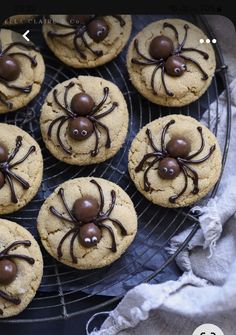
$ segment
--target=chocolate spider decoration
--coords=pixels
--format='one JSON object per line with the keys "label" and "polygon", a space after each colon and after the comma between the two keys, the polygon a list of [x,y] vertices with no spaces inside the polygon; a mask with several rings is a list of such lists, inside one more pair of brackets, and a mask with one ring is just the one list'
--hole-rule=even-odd
{"label": "chocolate spider decoration", "polygon": [[[76,50],[82,59],[86,59],[87,58],[81,49],[77,42],[78,38],[82,41],[84,46],[89,50],[97,57],[101,57],[103,54],[103,50],[95,50],[90,47],[84,35],[86,31],[89,36],[94,42],[98,43],[104,40],[107,36],[109,32],[109,28],[106,22],[102,16],[94,15],[68,15],[66,19],[68,24],[57,22],[52,20],[53,24],[60,26],[64,28],[73,29],[67,33],[58,33],[51,31],[48,32],[48,36],[51,38],[60,37],[64,37],[73,36],[73,43]],[[121,27],[125,25],[125,21],[123,19],[120,15],[111,15],[119,21]]]}
{"label": "chocolate spider decoration", "polygon": [[64,98],[64,105],[59,102],[57,95],[57,89],[54,89],[53,94],[54,100],[59,107],[61,107],[66,114],[65,116],[60,116],[52,121],[48,129],[48,137],[51,138],[53,126],[58,123],[57,133],[57,138],[58,142],[61,147],[66,153],[70,154],[72,153],[72,149],[65,146],[61,139],[61,129],[65,122],[69,121],[68,129],[68,133],[71,138],[78,141],[82,141],[88,138],[94,133],[96,139],[95,146],[93,150],[91,150],[91,156],[94,157],[98,154],[99,134],[99,127],[103,129],[106,133],[107,138],[105,146],[106,148],[110,148],[111,144],[110,133],[108,127],[99,120],[109,114],[118,106],[118,102],[113,102],[112,106],[108,110],[101,113],[97,114],[99,112],[106,102],[109,94],[109,88],[107,87],[104,88],[104,95],[101,101],[98,105],[95,105],[93,98],[89,95],[85,93],[79,93],[75,94],[71,100],[70,104],[69,106],[68,97],[69,90],[76,84],[72,82],[65,87]]}
{"label": "chocolate spider decoration", "polygon": [[[35,46],[31,44],[27,44],[20,42],[13,42],[8,45],[5,49],[0,48],[0,83],[6,87],[10,89],[14,89],[23,93],[30,93],[32,89],[33,84],[23,87],[16,84],[11,84],[11,82],[16,80],[19,78],[21,71],[21,66],[18,60],[17,61],[17,56],[22,56],[29,60],[30,60],[32,66],[35,67],[37,66],[36,56],[33,57],[23,52],[19,51],[10,52],[12,48],[18,46],[27,49],[32,49],[38,52],[38,50]],[[4,104],[9,110],[13,108],[12,102],[7,100],[4,94],[0,91],[0,102]]]}
{"label": "chocolate spider decoration", "polygon": [[35,146],[31,146],[26,154],[20,159],[14,162],[11,161],[16,157],[16,156],[20,149],[22,145],[22,138],[23,137],[19,136],[16,139],[16,145],[13,151],[9,154],[7,149],[4,145],[0,144],[0,190],[4,185],[6,181],[8,182],[11,192],[11,200],[13,203],[17,203],[18,201],[15,190],[13,180],[14,180],[20,183],[24,189],[29,189],[30,186],[28,182],[21,177],[19,175],[12,171],[12,169],[25,161],[31,153],[35,151]]}
{"label": "chocolate spider decoration", "polygon": [[205,52],[195,48],[185,48],[185,45],[190,27],[186,23],[184,26],[185,33],[182,43],[179,42],[179,34],[175,26],[167,22],[163,23],[163,29],[167,28],[171,29],[174,33],[177,41],[177,45],[175,48],[173,42],[169,37],[162,35],[157,36],[152,39],[149,46],[149,54],[151,58],[147,57],[141,52],[139,48],[139,44],[137,39],[134,40],[134,47],[137,53],[142,59],[132,58],[131,63],[146,66],[154,66],[151,78],[151,85],[153,94],[157,94],[154,83],[156,74],[159,69],[161,70],[161,78],[163,86],[165,91],[168,96],[173,96],[173,92],[168,89],[165,82],[165,74],[175,77],[181,76],[187,69],[187,62],[193,63],[198,69],[202,74],[202,80],[207,80],[208,76],[199,63],[195,60],[183,54],[183,53],[187,52],[192,51],[196,52],[203,56],[203,58],[207,60],[210,56]]}
{"label": "chocolate spider decoration", "polygon": [[[32,243],[28,240],[23,240],[21,241],[16,241],[11,244],[3,250],[0,253],[0,285],[6,286],[12,283],[16,278],[18,270],[17,266],[13,259],[17,259],[22,260],[32,265],[36,262],[35,261],[34,259],[26,255],[17,254],[11,253],[9,255],[9,251],[16,248],[21,245],[25,246],[26,247],[30,247]],[[19,297],[15,297],[5,292],[0,289],[0,297],[16,305],[20,305],[21,301]],[[2,316],[3,312],[0,308],[0,313]]]}
{"label": "chocolate spider decoration", "polygon": [[[200,164],[206,161],[213,153],[216,147],[215,145],[211,146],[208,154],[204,157],[197,160],[192,160],[202,152],[205,146],[204,138],[202,132],[202,127],[197,127],[201,140],[200,148],[194,153],[191,154],[191,145],[187,139],[181,136],[173,137],[165,146],[165,137],[169,127],[175,123],[175,120],[171,120],[164,126],[161,136],[161,149],[159,150],[154,143],[150,129],[145,130],[150,145],[155,152],[145,154],[143,158],[135,169],[136,174],[137,173],[143,170],[145,163],[149,166],[145,169],[144,176],[144,190],[147,192],[151,191],[151,185],[148,178],[148,172],[158,164],[157,168],[159,176],[164,179],[175,179],[182,172],[184,175],[185,181],[184,186],[178,194],[170,197],[169,200],[172,204],[186,191],[188,184],[188,178],[191,178],[194,186],[192,191],[193,195],[199,192],[198,180],[199,180],[198,174],[190,165]],[[150,158],[152,161],[147,162]]]}
{"label": "chocolate spider decoration", "polygon": [[65,240],[71,235],[72,235],[70,242],[70,255],[73,263],[77,263],[77,260],[74,254],[74,243],[76,238],[78,238],[82,246],[89,248],[98,244],[102,237],[102,229],[106,229],[109,233],[112,240],[111,251],[115,253],[117,249],[114,232],[112,228],[103,222],[108,220],[119,227],[122,235],[126,237],[127,233],[125,228],[119,220],[110,217],[115,205],[116,199],[116,193],[113,189],[111,192],[111,202],[108,210],[104,213],[104,196],[102,188],[95,180],[91,180],[90,182],[95,185],[98,189],[100,197],[100,205],[94,197],[88,196],[84,196],[75,200],[72,210],[69,207],[66,201],[63,188],[59,189],[58,193],[69,216],[69,218],[58,212],[52,205],[50,208],[51,213],[60,219],[64,220],[72,224],[74,226],[64,235],[59,244],[57,250],[58,258],[62,258],[62,246]]}

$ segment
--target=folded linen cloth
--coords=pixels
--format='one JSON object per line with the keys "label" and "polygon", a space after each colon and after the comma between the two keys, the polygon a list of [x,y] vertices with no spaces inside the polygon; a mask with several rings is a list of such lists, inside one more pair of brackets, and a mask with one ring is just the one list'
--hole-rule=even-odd
{"label": "folded linen cloth", "polygon": [[[114,311],[110,312],[108,317],[103,324],[100,330],[94,330],[91,335],[178,335],[191,335],[196,327],[203,323],[212,323],[220,326],[226,335],[234,335],[236,331],[235,317],[236,309],[236,195],[236,86],[236,39],[235,29],[232,22],[223,16],[207,16],[208,21],[223,52],[225,62],[228,66],[232,104],[232,124],[230,144],[225,168],[216,197],[208,202],[206,206],[200,205],[195,208],[203,214],[199,217],[201,227],[189,243],[187,248],[178,255],[176,262],[185,273],[176,281],[170,281],[160,284],[142,284],[129,291]],[[219,111],[218,140],[222,146],[225,137],[226,117],[226,95],[224,91],[219,98]],[[188,230],[181,233],[173,238],[168,249],[169,254],[173,253],[184,240],[188,234]],[[210,107],[211,123],[214,123],[216,104],[214,101]],[[203,116],[202,123],[207,118]]]}

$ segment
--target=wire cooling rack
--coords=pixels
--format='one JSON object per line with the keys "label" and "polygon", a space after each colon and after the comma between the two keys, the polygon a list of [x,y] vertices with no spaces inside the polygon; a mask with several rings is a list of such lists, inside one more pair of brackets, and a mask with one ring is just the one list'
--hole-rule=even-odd
{"label": "wire cooling rack", "polygon": [[[44,273],[42,283],[35,298],[25,311],[18,316],[1,322],[19,323],[63,319],[84,313],[94,311],[120,299],[125,292],[141,282],[161,282],[172,279],[177,279],[181,273],[173,261],[178,253],[183,250],[198,228],[198,218],[191,213],[191,208],[177,209],[168,209],[153,205],[144,198],[135,188],[129,177],[127,167],[129,147],[136,133],[147,123],[159,117],[173,113],[179,113],[192,116],[199,120],[207,109],[209,123],[211,119],[211,115],[215,113],[215,124],[210,126],[217,137],[219,117],[218,98],[221,91],[226,90],[227,102],[227,126],[225,130],[223,148],[223,168],[227,157],[231,124],[230,97],[226,69],[219,45],[214,45],[217,61],[217,70],[211,85],[206,93],[199,100],[188,106],[180,108],[165,108],[152,104],[142,97],[134,88],[129,80],[125,62],[127,46],[115,60],[99,68],[86,70],[75,70],[61,63],[49,50],[43,40],[40,25],[13,27],[17,31],[23,33],[26,29],[30,29],[30,38],[36,45],[40,46],[46,65],[46,76],[40,94],[27,107],[15,113],[10,113],[0,117],[0,122],[4,122],[17,125],[25,130],[36,139],[42,149],[44,160],[44,174],[42,186],[38,194],[31,203],[18,212],[4,217],[20,224],[26,228],[38,239],[36,227],[36,220],[40,207],[44,201],[59,184],[68,179],[84,176],[92,176],[105,178],[118,184],[129,194],[134,203],[138,216],[139,227],[137,235],[133,243],[121,259],[106,268],[87,271],[80,271],[65,266],[53,259],[42,249],[44,260]],[[125,145],[115,157],[101,164],[84,167],[78,167],[67,165],[55,159],[46,149],[42,140],[39,128],[39,117],[41,107],[48,93],[55,85],[80,74],[100,76],[117,84],[125,96],[130,114],[129,130]],[[165,249],[173,236],[180,232],[187,227],[192,227],[191,232],[184,242],[174,255],[168,255]],[[145,16],[133,16],[133,24],[132,37],[150,22],[171,16]],[[214,38],[204,17],[187,16],[183,17],[202,28],[210,39]],[[216,101],[216,108],[210,111],[209,107],[212,101]],[[219,182],[212,192],[211,196],[215,195]],[[97,298],[99,294],[99,304]]]}

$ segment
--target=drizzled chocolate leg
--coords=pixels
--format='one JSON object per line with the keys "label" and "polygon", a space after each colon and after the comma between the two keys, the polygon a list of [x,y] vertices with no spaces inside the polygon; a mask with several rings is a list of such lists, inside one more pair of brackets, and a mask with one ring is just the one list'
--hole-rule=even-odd
{"label": "drizzled chocolate leg", "polygon": [[[0,290],[0,297],[7,301],[8,301],[16,305],[19,305],[21,302],[20,298],[16,297],[12,297],[12,296]],[[2,310],[0,308],[0,314],[2,314]]]}
{"label": "drizzled chocolate leg", "polygon": [[35,146],[31,146],[28,151],[21,159],[16,162],[12,164],[9,164],[9,168],[12,168],[22,163],[23,162],[29,157],[31,153],[35,152],[36,148]]}
{"label": "drizzled chocolate leg", "polygon": [[1,78],[0,77],[0,82],[4,84],[7,88],[12,89],[14,89],[20,91],[24,93],[30,93],[32,89],[32,84],[25,87],[23,87],[16,85],[12,85],[10,84],[5,80]]}
{"label": "drizzled chocolate leg", "polygon": [[[205,60],[206,58],[206,61],[209,57],[209,55],[205,52],[201,50],[195,48],[191,48],[189,47],[187,48],[183,48],[182,47],[181,52],[189,52],[193,51],[198,53],[202,55]],[[182,53],[181,56],[182,58]]]}
{"label": "drizzled chocolate leg", "polygon": [[77,40],[77,38],[80,38],[80,36],[75,35],[73,39],[73,43],[76,50],[77,51],[81,58],[85,59],[87,58],[85,54],[83,53],[78,45]]}
{"label": "drizzled chocolate leg", "polygon": [[175,120],[170,120],[165,126],[162,131],[161,138],[161,147],[162,153],[167,154],[167,152],[165,148],[165,137],[168,130],[171,125],[175,123]]}
{"label": "drizzled chocolate leg", "polygon": [[83,34],[81,37],[81,38],[86,48],[92,52],[95,56],[100,57],[103,55],[103,51],[101,50],[93,50],[89,45],[84,36]]}
{"label": "drizzled chocolate leg", "polygon": [[188,177],[187,172],[185,168],[186,167],[182,165],[182,171],[184,175],[185,180],[184,185],[184,186],[180,192],[176,195],[170,197],[169,200],[171,203],[175,203],[176,200],[186,191],[188,184]]}
{"label": "drizzled chocolate leg", "polygon": [[35,66],[33,67],[37,66],[36,56],[32,57],[24,53],[19,52],[16,52],[8,54],[8,56],[22,56],[26,58],[31,61],[32,66]]}
{"label": "drizzled chocolate leg", "polygon": [[202,152],[203,149],[205,145],[205,143],[202,132],[202,127],[197,127],[197,129],[200,134],[201,140],[201,144],[199,150],[185,158],[185,160],[189,160],[193,158]]}
{"label": "drizzled chocolate leg", "polygon": [[65,216],[57,211],[54,206],[51,206],[49,209],[51,213],[60,219],[64,220],[71,223],[74,223],[74,221],[70,218],[65,217]]}
{"label": "drizzled chocolate leg", "polygon": [[185,167],[186,171],[190,171],[191,174],[188,176],[192,179],[194,186],[194,188],[192,192],[193,194],[197,194],[199,191],[198,183],[199,179],[197,172],[193,169],[187,165],[183,163],[181,164]]}
{"label": "drizzled chocolate leg", "polygon": [[17,136],[16,140],[16,144],[15,148],[9,156],[7,162],[8,163],[10,163],[15,157],[22,145],[22,140],[23,140],[22,136]]}
{"label": "drizzled chocolate leg", "polygon": [[163,64],[158,64],[154,69],[152,73],[151,80],[151,85],[153,92],[153,94],[157,95],[157,91],[155,89],[155,81],[154,83],[155,79],[155,76],[158,70],[162,65]]}
{"label": "drizzled chocolate leg", "polygon": [[111,203],[108,210],[107,211],[104,215],[104,217],[109,217],[109,216],[113,210],[115,205],[116,199],[116,193],[113,189],[111,192]]}
{"label": "drizzled chocolate leg", "polygon": [[12,43],[6,48],[1,52],[1,55],[3,55],[7,53],[10,49],[16,46],[19,46],[23,47],[27,49],[31,49],[37,51],[39,51],[39,49],[35,46],[31,44],[31,45],[20,42],[16,42]]}
{"label": "drizzled chocolate leg", "polygon": [[111,146],[111,142],[110,133],[108,127],[101,122],[97,120],[93,117],[92,116],[88,118],[92,120],[90,121],[92,121],[96,122],[99,126],[105,130],[107,137],[106,143],[105,146],[106,148],[110,148]]}
{"label": "drizzled chocolate leg", "polygon": [[64,206],[72,221],[73,220],[75,223],[76,221],[76,220],[66,201],[64,193],[64,189],[62,188],[60,188],[58,192],[59,197],[60,196]]}
{"label": "drizzled chocolate leg", "polygon": [[74,233],[71,239],[70,244],[70,255],[73,263],[77,263],[77,259],[74,254],[74,242],[79,233],[79,227]]}
{"label": "drizzled chocolate leg", "polygon": [[154,143],[152,136],[151,131],[152,130],[148,129],[146,130],[146,134],[148,138],[149,142],[151,146],[155,152],[159,152],[161,155],[161,151],[159,151],[159,150]]}
{"label": "drizzled chocolate leg", "polygon": [[[138,55],[144,59],[151,64],[156,63],[156,60],[154,60],[145,56],[140,50],[139,47],[139,43],[137,39],[135,39],[134,42],[134,47]],[[131,61],[133,62],[131,63],[135,63],[133,61],[136,61],[135,57],[134,59],[133,57]],[[143,65],[147,65],[145,62]]]}
{"label": "drizzled chocolate leg", "polygon": [[61,120],[58,126],[57,133],[57,137],[58,143],[59,143],[61,147],[66,153],[71,154],[72,150],[71,152],[71,148],[67,148],[64,144],[61,139],[61,131],[62,127],[65,123],[66,122],[67,122],[70,117],[67,117],[63,120]]}
{"label": "drizzled chocolate leg", "polygon": [[58,93],[57,89],[54,89],[53,94],[54,99],[57,105],[65,111],[69,116],[74,117],[74,113],[73,113],[68,109],[64,106],[62,105],[58,99],[57,94]]}
{"label": "drizzled chocolate leg", "polygon": [[71,116],[75,114],[73,113],[69,110],[67,109],[69,109],[68,96],[69,91],[73,86],[74,88],[75,83],[74,82],[70,82],[66,87],[65,85],[64,100],[65,108],[67,113],[70,112],[69,115],[71,115]]}
{"label": "drizzled chocolate leg", "polygon": [[13,106],[12,102],[6,100],[4,96],[1,95],[1,92],[0,94],[0,102],[4,104],[8,109],[12,109],[13,107]]}
{"label": "drizzled chocolate leg", "polygon": [[203,75],[202,80],[206,80],[208,79],[208,75],[207,74],[203,69],[199,63],[191,58],[183,55],[181,53],[181,57],[185,60],[193,63],[200,71]]}
{"label": "drizzled chocolate leg", "polygon": [[99,212],[101,213],[103,212],[104,204],[104,195],[101,187],[94,179],[90,181],[92,183],[97,186],[99,192],[100,198],[100,207]]}
{"label": "drizzled chocolate leg", "polygon": [[51,122],[51,123],[48,129],[48,135],[51,139],[52,132],[52,129],[54,125],[58,122],[67,118],[66,116],[62,116],[60,117],[59,117]]}
{"label": "drizzled chocolate leg", "polygon": [[101,102],[95,107],[94,108],[91,113],[90,115],[94,115],[97,111],[99,111],[104,104],[107,100],[109,93],[109,89],[108,87],[104,87],[104,91],[103,89],[104,95]]}
{"label": "drizzled chocolate leg", "polygon": [[128,234],[127,231],[123,225],[119,220],[115,219],[108,218],[108,221],[109,219],[112,223],[117,224],[121,231],[121,233],[124,237],[125,236]]}
{"label": "drizzled chocolate leg", "polygon": [[30,186],[28,182],[26,181],[21,177],[9,170],[6,170],[6,172],[9,176],[13,178],[17,181],[22,185],[24,189],[29,189]]}
{"label": "drizzled chocolate leg", "polygon": [[115,237],[114,233],[111,227],[103,223],[97,223],[98,227],[106,229],[110,234],[112,239],[112,244],[111,248],[112,252],[116,252],[117,250],[116,244]]}
{"label": "drizzled chocolate leg", "polygon": [[124,20],[121,16],[122,15],[110,15],[119,21],[121,27],[123,27],[125,25],[125,21]]}
{"label": "drizzled chocolate leg", "polygon": [[188,33],[189,26],[186,24],[184,25],[185,33],[182,43],[179,45],[180,52],[181,50],[184,46],[186,42]]}
{"label": "drizzled chocolate leg", "polygon": [[158,156],[157,153],[153,152],[155,153],[150,153],[146,154],[137,166],[136,165],[135,172],[140,172],[142,170],[145,163],[149,158],[153,158]]}
{"label": "drizzled chocolate leg", "polygon": [[164,66],[162,66],[161,75],[162,83],[164,87],[166,94],[170,96],[171,96],[175,95],[170,91],[168,89],[165,82],[165,70]]}
{"label": "drizzled chocolate leg", "polygon": [[116,102],[114,102],[111,107],[112,108],[110,108],[106,111],[98,115],[92,116],[97,120],[111,113],[118,105],[118,103]]}
{"label": "drizzled chocolate leg", "polygon": [[212,154],[216,148],[216,145],[213,145],[210,149],[208,154],[204,157],[198,160],[190,160],[182,159],[181,157],[181,161],[184,163],[193,164],[199,164],[207,160]]}
{"label": "drizzled chocolate leg", "polygon": [[99,136],[97,127],[95,123],[93,123],[93,127],[95,136],[95,146],[93,150],[91,150],[91,156],[94,157],[98,154],[98,150]]}
{"label": "drizzled chocolate leg", "polygon": [[63,254],[62,251],[62,246],[64,242],[69,236],[70,235],[79,229],[78,228],[78,227],[74,228],[73,228],[67,232],[61,240],[59,244],[58,245],[57,250],[57,254],[59,259],[61,258]]}
{"label": "drizzled chocolate leg", "polygon": [[164,28],[169,28],[174,32],[176,40],[177,40],[179,46],[179,35],[177,30],[175,26],[167,22],[164,22],[163,27]]}
{"label": "drizzled chocolate leg", "polygon": [[146,192],[150,191],[151,187],[151,185],[148,178],[148,174],[151,169],[161,158],[159,157],[153,160],[153,161],[145,171],[144,174],[143,178],[144,180],[144,189]]}
{"label": "drizzled chocolate leg", "polygon": [[13,248],[19,245],[23,245],[27,247],[31,246],[31,241],[27,240],[23,240],[21,241],[16,241],[11,244],[3,250],[0,252],[0,256],[3,255],[9,254],[7,253]]}
{"label": "drizzled chocolate leg", "polygon": [[5,176],[9,184],[10,189],[11,193],[11,200],[13,203],[17,203],[18,201],[15,190],[14,185],[11,178],[7,173],[6,176]]}

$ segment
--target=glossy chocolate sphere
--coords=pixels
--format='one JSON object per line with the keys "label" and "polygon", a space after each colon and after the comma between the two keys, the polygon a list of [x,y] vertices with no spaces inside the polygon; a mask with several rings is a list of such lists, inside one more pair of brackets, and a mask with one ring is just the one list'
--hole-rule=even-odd
{"label": "glossy chocolate sphere", "polygon": [[16,277],[17,273],[17,268],[16,264],[12,261],[7,259],[4,259],[0,260],[0,284],[3,285],[8,285],[14,281]]}
{"label": "glossy chocolate sphere", "polygon": [[86,196],[76,200],[73,206],[73,213],[76,219],[79,221],[89,223],[87,222],[92,222],[97,216],[99,212],[99,206],[98,201],[94,198],[90,196]]}
{"label": "glossy chocolate sphere", "polygon": [[91,136],[91,135],[93,132],[94,131],[92,122],[87,118],[83,117],[80,117],[70,120],[68,128],[70,137],[76,140],[81,141],[86,139]]}
{"label": "glossy chocolate sphere", "polygon": [[80,243],[85,247],[91,247],[96,245],[100,240],[102,236],[101,231],[95,224],[91,223],[87,223],[80,228],[79,239],[80,239]]}
{"label": "glossy chocolate sphere", "polygon": [[154,38],[153,38],[150,44],[149,48],[149,52],[152,58],[156,59],[157,60],[161,59],[165,59],[169,57],[173,51],[174,50],[174,46],[172,40],[169,38],[165,36],[158,36]]}
{"label": "glossy chocolate sphere", "polygon": [[188,156],[191,150],[191,144],[183,137],[174,137],[167,143],[166,148],[170,156],[174,158],[178,157],[182,157],[183,158]]}
{"label": "glossy chocolate sphere", "polygon": [[180,167],[176,159],[168,157],[167,158],[163,158],[159,163],[158,172],[160,177],[164,179],[174,179],[179,175],[180,171]]}
{"label": "glossy chocolate sphere", "polygon": [[88,25],[88,34],[93,40],[94,41],[98,43],[99,42],[103,40],[107,37],[109,30],[109,28],[106,22],[102,19],[94,19],[96,20],[92,20]]}
{"label": "glossy chocolate sphere", "polygon": [[85,116],[89,114],[90,114],[95,104],[94,101],[91,96],[85,93],[79,93],[74,95],[71,101],[71,108],[73,112],[81,116]]}
{"label": "glossy chocolate sphere", "polygon": [[165,68],[167,73],[168,74],[172,76],[181,76],[186,70],[186,63],[184,59],[182,57],[178,56],[171,56],[166,60],[165,64]]}
{"label": "glossy chocolate sphere", "polygon": [[19,62],[14,58],[10,56],[4,55],[2,56],[0,56],[0,77],[7,81],[12,81],[16,80],[19,76],[21,71]]}

